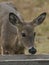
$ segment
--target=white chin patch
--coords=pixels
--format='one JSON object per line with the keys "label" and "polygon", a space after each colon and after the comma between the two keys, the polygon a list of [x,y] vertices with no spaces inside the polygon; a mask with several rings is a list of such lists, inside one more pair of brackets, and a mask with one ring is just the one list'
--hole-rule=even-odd
{"label": "white chin patch", "polygon": [[28,50],[30,49],[26,48],[24,51],[24,54],[27,55],[31,55]]}

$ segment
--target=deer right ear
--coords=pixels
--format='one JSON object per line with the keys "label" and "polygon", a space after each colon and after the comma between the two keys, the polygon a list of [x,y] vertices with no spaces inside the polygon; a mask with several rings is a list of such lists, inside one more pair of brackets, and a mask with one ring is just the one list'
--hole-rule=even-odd
{"label": "deer right ear", "polygon": [[16,23],[17,18],[16,15],[14,13],[9,13],[9,20],[14,26]]}
{"label": "deer right ear", "polygon": [[22,24],[22,23],[18,17],[17,15],[12,12],[10,13],[9,14],[9,21],[14,25]]}
{"label": "deer right ear", "polygon": [[43,22],[46,17],[46,12],[45,12],[41,14],[37,17],[37,18],[33,20],[34,21],[30,23],[34,23],[32,24],[36,26],[42,24],[40,23],[44,23]]}

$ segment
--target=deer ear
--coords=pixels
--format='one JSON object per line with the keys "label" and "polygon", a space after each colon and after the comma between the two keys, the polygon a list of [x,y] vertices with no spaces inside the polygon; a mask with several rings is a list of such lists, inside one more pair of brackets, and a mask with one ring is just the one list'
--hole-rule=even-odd
{"label": "deer ear", "polygon": [[9,20],[14,26],[16,23],[17,18],[16,15],[14,13],[9,13]]}
{"label": "deer ear", "polygon": [[41,22],[42,24],[46,16],[46,12],[45,12],[41,14],[37,17],[37,18],[33,20],[33,25],[35,25],[36,26],[41,24]]}
{"label": "deer ear", "polygon": [[9,12],[9,19],[10,23],[12,23],[14,25],[22,24],[22,23],[17,15],[11,12],[10,14]]}

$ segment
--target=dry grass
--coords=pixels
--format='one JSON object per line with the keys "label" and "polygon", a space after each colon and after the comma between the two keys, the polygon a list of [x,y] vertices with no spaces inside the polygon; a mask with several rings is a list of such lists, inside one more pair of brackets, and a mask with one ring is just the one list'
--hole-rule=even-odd
{"label": "dry grass", "polygon": [[[49,0],[10,0],[13,1],[15,5],[22,15],[25,21],[26,20],[29,21],[27,20],[32,20],[37,17],[40,13],[45,12],[47,12],[47,16],[45,20],[42,25],[41,25],[37,27],[36,27],[35,31],[37,32],[35,42],[35,46],[37,49],[37,54],[48,53],[49,53]],[[3,1],[11,1],[9,0],[0,0],[0,2]]]}

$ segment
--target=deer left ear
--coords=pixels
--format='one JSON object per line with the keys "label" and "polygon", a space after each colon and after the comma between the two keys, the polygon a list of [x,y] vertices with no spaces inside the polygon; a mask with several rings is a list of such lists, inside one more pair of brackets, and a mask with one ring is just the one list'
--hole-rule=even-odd
{"label": "deer left ear", "polygon": [[46,17],[46,12],[45,12],[41,14],[37,17],[37,18],[33,20],[33,25],[35,25],[36,26],[42,24],[40,23],[44,23],[43,22]]}

